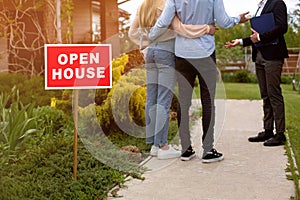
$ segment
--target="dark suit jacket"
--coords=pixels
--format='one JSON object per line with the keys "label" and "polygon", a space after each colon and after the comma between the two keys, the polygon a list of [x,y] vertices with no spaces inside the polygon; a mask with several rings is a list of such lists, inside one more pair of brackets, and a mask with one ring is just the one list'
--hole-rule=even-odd
{"label": "dark suit jacket", "polygon": [[287,10],[286,5],[283,0],[268,0],[265,5],[261,13],[261,15],[268,13],[273,13],[275,22],[275,27],[271,30],[262,34],[259,34],[261,43],[267,43],[273,41],[278,37],[278,43],[276,44],[264,45],[259,47],[255,47],[250,38],[251,37],[243,38],[243,46],[248,46],[252,45],[252,59],[255,63],[257,52],[258,49],[260,51],[264,59],[269,60],[282,60],[288,57],[288,53],[285,41],[284,36],[288,29],[287,14]]}

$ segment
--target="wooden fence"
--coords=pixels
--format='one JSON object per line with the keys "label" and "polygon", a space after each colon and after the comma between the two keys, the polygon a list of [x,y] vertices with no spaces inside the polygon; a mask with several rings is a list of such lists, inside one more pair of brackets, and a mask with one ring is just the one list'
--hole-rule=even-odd
{"label": "wooden fence", "polygon": [[283,76],[284,75],[293,76],[295,74],[300,74],[300,48],[289,48],[289,58],[287,58],[285,59],[282,71]]}
{"label": "wooden fence", "polygon": [[[292,76],[299,74],[300,74],[300,48],[288,48],[289,54],[289,58],[287,58],[284,60],[284,64],[282,69],[282,73],[283,75]],[[222,74],[223,73],[232,73],[243,70],[247,70],[249,69],[248,67],[251,62],[251,54],[249,55],[245,54],[245,61],[239,62],[233,62],[222,64],[219,68]]]}

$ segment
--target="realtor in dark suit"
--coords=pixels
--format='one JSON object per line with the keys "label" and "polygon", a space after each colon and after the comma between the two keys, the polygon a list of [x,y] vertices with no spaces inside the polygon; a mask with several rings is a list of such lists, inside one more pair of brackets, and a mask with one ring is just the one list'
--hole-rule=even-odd
{"label": "realtor in dark suit", "polygon": [[[287,10],[286,5],[283,0],[264,0],[259,3],[259,7],[256,13],[256,17],[262,15],[273,12],[275,24],[274,28],[264,33],[260,34],[252,29],[252,35],[249,37],[241,39],[236,39],[226,43],[225,47],[228,48],[239,45],[248,46],[252,45],[252,58],[255,63],[257,78],[260,90],[261,97],[263,100],[263,106],[264,116],[263,120],[264,126],[264,131],[261,132],[256,136],[247,139],[251,142],[264,142],[264,146],[274,146],[283,145],[287,139],[284,134],[285,130],[285,116],[284,101],[281,90],[280,84],[282,68],[284,62],[284,58],[288,58],[288,53],[285,41],[284,36],[288,29],[287,14]],[[275,123],[276,134],[273,133],[274,125],[274,121]],[[277,44],[271,43],[271,42],[277,39]],[[262,44],[256,47],[254,44],[258,43]]]}

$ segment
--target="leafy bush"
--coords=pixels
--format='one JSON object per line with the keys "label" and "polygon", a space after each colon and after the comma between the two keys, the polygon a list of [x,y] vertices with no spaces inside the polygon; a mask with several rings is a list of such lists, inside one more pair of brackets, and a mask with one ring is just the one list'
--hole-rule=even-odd
{"label": "leafy bush", "polygon": [[41,145],[33,147],[31,151],[26,152],[26,158],[17,162],[2,166],[0,173],[0,199],[21,199],[25,200],[38,199],[88,199],[92,200],[97,199],[105,199],[109,190],[116,185],[124,184],[127,173],[122,172],[110,168],[94,158],[80,142],[78,145],[78,176],[77,181],[72,179],[73,173],[73,155],[72,136],[64,138],[53,136],[44,141]]}
{"label": "leafy bush", "polygon": [[245,83],[257,83],[257,80],[256,75],[251,73],[250,71],[246,70],[243,70],[232,73],[222,73],[222,81],[224,82],[228,82]]}
{"label": "leafy bush", "polygon": [[130,117],[131,117],[133,122],[140,126],[145,126],[145,110],[146,92],[146,88],[144,87],[139,87],[133,92],[131,97],[130,100],[129,106],[130,112]]}
{"label": "leafy bush", "polygon": [[[145,70],[141,68],[137,67],[131,67],[127,66],[129,57],[129,56],[125,54],[120,57],[113,60],[113,86],[107,95],[107,97],[104,101],[103,98],[96,98],[102,101],[96,102],[97,106],[96,111],[99,122],[101,126],[104,130],[111,130],[111,132],[120,131],[117,126],[115,120],[121,123],[126,124],[137,123],[135,124],[144,125],[145,123],[145,116],[144,112],[145,108],[146,91],[145,86]],[[125,71],[125,67],[130,71]]]}
{"label": "leafy bush", "polygon": [[145,71],[138,69],[134,69],[128,73],[119,80],[117,84],[114,85],[103,105],[97,107],[96,111],[99,121],[101,125],[104,129],[111,129],[116,130],[116,124],[115,122],[123,124],[134,124],[145,125],[145,108],[146,90],[144,85],[145,75]]}
{"label": "leafy bush", "polygon": [[69,116],[72,116],[73,112],[73,109],[72,100],[57,100],[56,107],[56,108],[61,110],[64,111],[65,114]]}
{"label": "leafy bush", "polygon": [[239,71],[235,73],[234,74],[233,78],[234,82],[243,83],[250,83],[251,81],[250,77],[249,76],[250,72],[247,70],[242,70],[244,71]]}
{"label": "leafy bush", "polygon": [[57,98],[61,98],[61,91],[57,90],[49,90],[45,91],[44,86],[44,77],[40,76],[33,76],[31,77],[23,74],[15,73],[0,73],[0,91],[6,94],[9,94],[12,88],[15,87],[19,91],[20,101],[25,105],[26,105],[32,102],[35,102],[35,106],[41,106],[50,105],[51,98],[55,97]]}
{"label": "leafy bush", "polygon": [[[95,138],[95,140],[91,140],[91,144],[86,147],[79,140],[78,149],[78,181],[72,180],[73,162],[73,135],[74,125],[70,117],[59,109],[70,110],[70,106],[72,102],[70,91],[64,91],[63,94],[59,91],[44,91],[43,78],[30,79],[24,75],[14,74],[10,77],[15,81],[6,81],[13,84],[9,86],[0,83],[0,87],[7,91],[15,85],[20,89],[21,98],[25,105],[30,105],[26,102],[37,101],[36,108],[29,106],[31,115],[35,117],[31,122],[32,127],[39,127],[40,131],[30,135],[27,139],[23,141],[22,146],[14,155],[14,159],[10,159],[9,162],[2,162],[3,160],[7,161],[9,156],[3,154],[2,150],[7,147],[0,141],[0,199],[95,199],[103,199],[107,196],[107,192],[114,186],[124,184],[127,174],[139,179],[142,172],[138,167],[137,163],[128,163],[126,153],[121,154],[117,148],[112,151],[109,149],[111,144],[101,140],[103,137],[97,134],[90,136]],[[130,77],[123,77],[125,71],[134,68],[133,65],[128,65],[128,58],[125,54],[121,59],[119,64],[114,69],[114,84],[120,83],[125,84],[125,91],[119,90],[116,94],[127,98],[129,108],[130,120],[135,120],[140,124],[144,123],[144,106],[145,98],[144,77],[136,71],[128,73]],[[95,100],[100,100],[96,107],[98,115],[107,122],[109,131],[114,131],[110,129],[114,124],[111,108],[112,105],[116,106],[121,105],[122,101],[112,101],[113,89],[106,89],[104,95],[101,90],[97,90]],[[104,158],[110,161],[119,161],[108,166],[104,163],[99,161],[95,157]],[[88,126],[81,140],[85,141],[91,132],[92,126]],[[50,107],[50,100],[54,97],[61,100],[56,100],[56,108]],[[4,98],[2,105],[9,103],[13,106],[13,98]],[[85,97],[92,97],[94,90],[83,91]],[[84,103],[79,106],[88,107],[95,101],[83,101]],[[38,88],[32,93],[31,87]],[[91,118],[87,118],[87,123],[90,123]],[[95,125],[99,123],[96,117]],[[24,84],[27,80],[31,84]],[[61,106],[66,102],[64,109]],[[125,166],[116,166],[120,163]],[[101,93],[101,98],[97,95]],[[95,114],[95,109],[91,111]],[[19,83],[20,79],[24,82]],[[0,78],[0,82],[4,79]],[[132,94],[131,96],[126,93]]]}
{"label": "leafy bush", "polygon": [[[36,122],[32,125],[40,127],[41,131],[31,135],[22,144],[23,149],[17,149],[13,157],[2,152],[4,146],[0,144],[0,199],[59,199],[105,199],[109,190],[116,185],[122,185],[125,181],[125,177],[129,174],[136,178],[140,178],[141,172],[138,168],[129,168],[134,170],[124,172],[106,165],[97,160],[79,140],[78,145],[78,176],[77,181],[73,180],[73,132],[74,128],[72,120],[62,111],[48,106],[36,108],[33,112],[36,117]],[[111,157],[111,153],[107,155],[100,151],[101,156],[109,156],[113,159],[118,159],[115,157]],[[123,156],[121,161],[126,162]]]}
{"label": "leafy bush", "polygon": [[287,76],[281,76],[281,83],[284,84],[291,84],[292,83],[292,79],[294,78]]}
{"label": "leafy bush", "polygon": [[230,73],[224,73],[220,74],[222,75],[222,81],[225,82],[233,82],[232,77],[233,75]]}
{"label": "leafy bush", "polygon": [[63,132],[63,131],[67,126],[69,122],[70,124],[71,117],[67,115],[61,110],[48,106],[43,106],[45,107],[40,107],[35,109],[34,111],[36,127],[40,127],[42,133],[45,134],[58,134]]}

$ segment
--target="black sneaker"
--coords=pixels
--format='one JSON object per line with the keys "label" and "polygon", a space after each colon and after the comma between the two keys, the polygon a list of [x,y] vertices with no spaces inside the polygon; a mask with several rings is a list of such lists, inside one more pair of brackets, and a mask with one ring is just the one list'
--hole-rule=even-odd
{"label": "black sneaker", "polygon": [[196,156],[195,152],[191,146],[185,151],[185,152],[181,154],[181,160],[184,161],[188,161],[192,159],[192,158]]}
{"label": "black sneaker", "polygon": [[221,153],[217,152],[217,150],[213,149],[211,151],[207,152],[205,156],[202,157],[202,162],[205,163],[210,163],[220,161],[224,159],[224,155]]}

